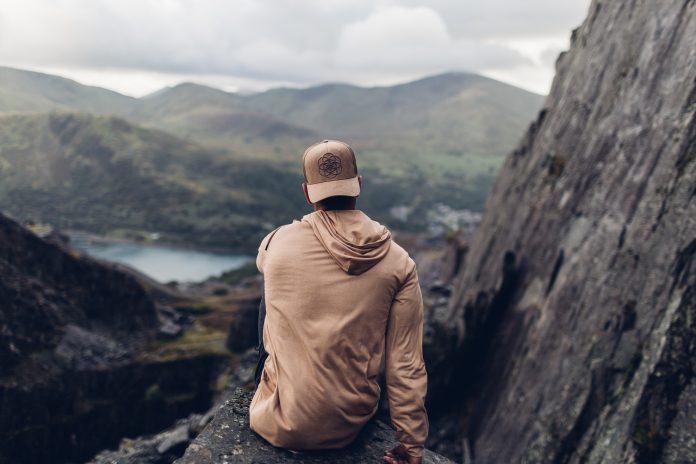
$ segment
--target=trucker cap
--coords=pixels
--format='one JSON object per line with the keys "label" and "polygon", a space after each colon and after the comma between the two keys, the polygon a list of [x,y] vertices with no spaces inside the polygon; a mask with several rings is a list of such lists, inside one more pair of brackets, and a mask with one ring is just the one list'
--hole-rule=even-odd
{"label": "trucker cap", "polygon": [[310,202],[315,203],[331,196],[348,196],[355,197],[361,194],[355,155],[351,147],[343,142],[332,140],[325,140],[311,146],[305,150],[303,157],[303,170]]}

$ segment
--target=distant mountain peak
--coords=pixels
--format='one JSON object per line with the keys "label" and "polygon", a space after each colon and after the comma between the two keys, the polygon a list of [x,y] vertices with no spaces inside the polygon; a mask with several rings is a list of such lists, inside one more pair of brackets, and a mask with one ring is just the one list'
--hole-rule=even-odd
{"label": "distant mountain peak", "polygon": [[159,97],[163,95],[169,95],[198,93],[234,95],[234,94],[215,87],[193,82],[183,82],[174,85],[165,87],[140,98],[141,100],[145,100]]}

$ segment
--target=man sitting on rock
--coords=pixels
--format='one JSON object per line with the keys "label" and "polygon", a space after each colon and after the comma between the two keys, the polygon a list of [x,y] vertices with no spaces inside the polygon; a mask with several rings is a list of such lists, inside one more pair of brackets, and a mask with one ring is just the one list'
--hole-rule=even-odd
{"label": "man sitting on rock", "polygon": [[354,208],[362,186],[353,150],[343,142],[326,140],[308,147],[303,156],[305,197],[315,211],[268,234],[261,243],[256,263],[265,280],[265,322],[262,328],[262,347],[268,353],[260,363],[259,384],[250,407],[250,424],[252,429],[274,445],[292,450],[309,450],[341,448],[351,443],[377,410],[380,393],[378,378],[383,358],[391,417],[400,445],[386,453],[384,458],[387,463],[419,463],[429,427],[424,402],[427,380],[422,353],[423,306],[415,263],[405,250],[392,241],[388,229]]}

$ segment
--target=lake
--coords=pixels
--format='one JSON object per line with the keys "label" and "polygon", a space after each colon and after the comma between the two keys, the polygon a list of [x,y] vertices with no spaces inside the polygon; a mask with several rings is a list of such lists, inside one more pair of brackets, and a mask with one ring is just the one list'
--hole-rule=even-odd
{"label": "lake", "polygon": [[158,281],[164,283],[174,280],[179,282],[194,281],[200,281],[212,276],[218,275],[227,270],[239,268],[252,259],[251,256],[219,252],[202,251],[165,246],[125,242],[95,241],[71,236],[71,243],[78,248],[95,257],[107,260],[126,264],[148,275]]}

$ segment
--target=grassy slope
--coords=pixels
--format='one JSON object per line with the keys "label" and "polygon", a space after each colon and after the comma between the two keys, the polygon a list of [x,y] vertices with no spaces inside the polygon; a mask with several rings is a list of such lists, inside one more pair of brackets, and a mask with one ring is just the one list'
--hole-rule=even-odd
{"label": "grassy slope", "polygon": [[0,67],[0,112],[23,111],[43,112],[56,109],[67,109],[87,112],[117,114],[149,127],[163,129],[183,138],[246,158],[295,163],[305,145],[322,138],[339,137],[349,140],[360,153],[361,165],[397,175],[419,169],[432,181],[454,171],[472,178],[480,174],[490,175],[500,164],[502,158],[515,143],[542,103],[542,97],[478,75],[461,73],[444,74],[396,86],[365,88],[342,84],[329,84],[303,89],[277,89],[249,96],[233,94],[197,84],[182,84],[141,99],[135,99],[102,89],[82,85],[70,80],[48,75]]}
{"label": "grassy slope", "polygon": [[163,233],[166,240],[230,247],[245,247],[259,240],[262,233],[280,219],[288,220],[302,204],[301,198],[288,198],[288,191],[297,189],[299,181],[293,174],[251,161],[228,161],[200,147],[159,131],[144,129],[117,118],[70,114],[16,115],[0,117],[0,208],[20,220],[32,220],[101,233],[131,235],[152,232]]}
{"label": "grassy slope", "polygon": [[[420,171],[431,181],[439,181],[446,175],[456,174],[459,179],[492,175],[542,103],[542,97],[490,79],[470,74],[452,73],[391,87],[364,88],[341,84],[330,84],[304,89],[277,89],[250,96],[239,96],[199,86],[178,86],[153,97],[166,111],[152,111],[147,104],[140,109],[139,116],[144,122],[166,130],[183,131],[194,139],[221,147],[230,147],[243,156],[296,162],[303,148],[309,143],[318,139],[334,137],[347,139],[359,151],[361,166],[379,170],[393,177],[412,174],[414,169]],[[209,98],[211,92],[216,92],[216,98]]]}
{"label": "grassy slope", "polygon": [[319,136],[315,131],[251,107],[246,97],[195,84],[181,84],[142,99],[137,107],[128,117],[142,124],[171,132],[187,139],[195,140],[217,150],[230,151],[249,159],[263,159],[273,162],[284,163],[297,160],[297,152]]}
{"label": "grassy slope", "polygon": [[[300,180],[299,156],[308,144],[322,138],[339,137],[351,142],[358,154],[359,166],[365,178],[361,207],[392,226],[416,229],[426,224],[426,213],[435,202],[458,208],[481,209],[495,174],[509,148],[513,146],[543,101],[541,97],[481,76],[469,74],[446,74],[392,87],[363,88],[341,84],[330,84],[304,89],[278,89],[245,97],[194,84],[183,84],[138,100],[57,77],[0,67],[0,114],[14,114],[13,118],[3,117],[0,132],[0,206],[20,219],[30,218],[97,232],[113,232],[119,229],[167,232],[173,239],[230,246],[253,243],[264,223],[275,224],[304,212],[296,187]],[[177,137],[138,127],[119,119],[48,115],[20,116],[16,112],[37,113],[56,109],[118,114],[139,124],[169,132]],[[388,214],[390,206],[410,205],[415,212],[404,225]],[[60,120],[65,117],[80,121],[67,123],[64,129]],[[77,124],[76,137],[65,135]]]}
{"label": "grassy slope", "polygon": [[103,114],[124,114],[130,112],[138,104],[138,100],[112,91],[96,87],[85,86],[69,79],[40,73],[14,69],[0,66],[0,112],[44,112],[52,110],[73,110]]}

